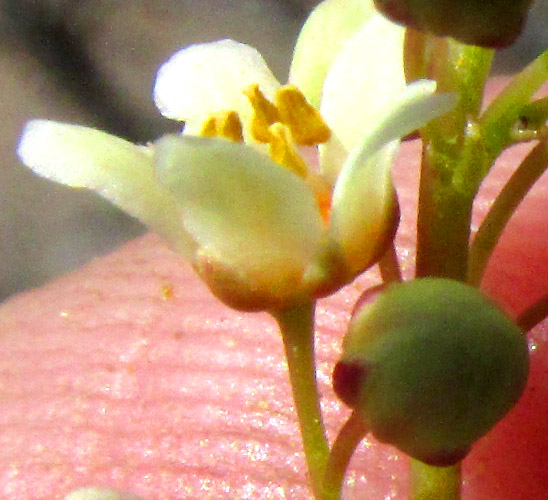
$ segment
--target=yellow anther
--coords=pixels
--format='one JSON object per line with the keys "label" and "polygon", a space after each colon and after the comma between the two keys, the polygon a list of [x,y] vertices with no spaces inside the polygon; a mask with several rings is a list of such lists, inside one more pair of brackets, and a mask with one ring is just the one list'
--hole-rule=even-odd
{"label": "yellow anther", "polygon": [[201,131],[201,135],[207,137],[222,137],[237,142],[243,142],[242,125],[238,115],[235,111],[222,111],[209,117],[204,124]]}
{"label": "yellow anther", "polygon": [[282,123],[288,126],[295,142],[300,145],[314,145],[328,141],[331,134],[330,130],[317,110],[307,102],[305,97],[295,86],[287,85],[282,87],[278,90],[277,99],[278,109]]}
{"label": "yellow anther", "polygon": [[271,158],[278,163],[281,164],[301,177],[306,178],[308,174],[308,170],[305,162],[299,155],[296,150],[293,143],[290,132],[287,127],[279,123],[274,123],[269,129],[270,136],[269,151]]}
{"label": "yellow anther", "polygon": [[273,124],[280,121],[280,117],[277,107],[269,101],[260,90],[258,84],[254,84],[244,90],[244,94],[248,97],[254,112],[251,129],[253,138],[260,142],[266,143],[270,142],[271,137],[270,136],[269,127]]}
{"label": "yellow anther", "polygon": [[204,123],[201,130],[200,135],[206,137],[217,137],[217,118],[214,116],[210,116]]}

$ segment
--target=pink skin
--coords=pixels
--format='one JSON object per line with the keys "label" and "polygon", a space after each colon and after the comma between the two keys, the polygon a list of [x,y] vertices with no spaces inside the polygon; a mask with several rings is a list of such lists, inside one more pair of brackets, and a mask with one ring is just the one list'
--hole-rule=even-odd
{"label": "pink skin", "polygon": [[[280,337],[271,318],[265,314],[243,314],[227,309],[212,297],[187,264],[152,236],[146,236],[73,274],[40,289],[12,299],[0,308],[0,390],[2,405],[0,416],[0,498],[5,500],[60,499],[74,487],[102,485],[133,491],[149,499],[209,498],[310,499],[298,430],[292,405]],[[525,500],[545,498],[548,487],[548,425],[548,326],[546,322],[531,333],[532,373],[527,391],[515,410],[478,443],[464,463],[466,500]],[[515,216],[489,268],[483,287],[512,313],[521,310],[548,289],[547,195],[548,179],[545,175]],[[334,396],[329,381],[352,305],[362,290],[379,282],[376,272],[370,272],[335,296],[319,302],[318,318],[319,383],[331,440],[349,412]],[[346,498],[406,499],[408,459],[391,448],[368,438],[355,455]],[[407,276],[412,272],[413,224],[416,190],[416,163],[418,143],[405,145],[395,175],[404,218],[396,244]],[[526,148],[520,147],[505,155],[483,190],[482,200],[498,186]],[[485,203],[479,203],[477,217],[484,213]]]}

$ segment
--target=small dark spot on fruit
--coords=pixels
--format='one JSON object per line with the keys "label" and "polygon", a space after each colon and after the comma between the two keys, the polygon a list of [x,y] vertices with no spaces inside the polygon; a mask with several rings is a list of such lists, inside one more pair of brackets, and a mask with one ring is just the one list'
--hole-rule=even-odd
{"label": "small dark spot on fruit", "polygon": [[349,362],[341,361],[336,364],[333,373],[333,386],[336,394],[344,403],[351,407],[355,408],[358,404],[358,400],[361,386],[365,382],[368,372],[367,368],[358,362]]}

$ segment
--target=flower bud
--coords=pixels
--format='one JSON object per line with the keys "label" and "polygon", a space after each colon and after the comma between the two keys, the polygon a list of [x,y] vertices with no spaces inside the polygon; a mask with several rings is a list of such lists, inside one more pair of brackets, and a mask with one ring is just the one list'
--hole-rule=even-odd
{"label": "flower bud", "polygon": [[532,0],[384,0],[375,0],[375,7],[393,21],[440,36],[450,36],[462,42],[472,45],[497,48],[505,47],[511,45],[522,32]]}
{"label": "flower bud", "polygon": [[445,466],[458,462],[467,454],[472,444],[491,429],[515,404],[525,388],[529,369],[528,347],[525,335],[516,325],[476,288],[451,280],[432,278],[424,278],[401,284],[390,285],[372,304],[366,303],[355,312],[343,344],[343,355],[334,372],[333,378],[335,391],[344,402],[356,410],[377,439],[393,445],[409,455],[430,465]]}

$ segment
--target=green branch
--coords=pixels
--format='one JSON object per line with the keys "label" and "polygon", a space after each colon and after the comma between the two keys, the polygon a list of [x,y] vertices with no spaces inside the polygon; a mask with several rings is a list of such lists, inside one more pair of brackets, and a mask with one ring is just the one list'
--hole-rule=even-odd
{"label": "green branch", "polygon": [[342,428],[332,448],[329,460],[324,477],[322,500],[337,500],[341,498],[345,474],[351,459],[356,448],[367,432],[367,428],[362,417],[353,412]]}
{"label": "green branch", "polygon": [[402,280],[402,276],[397,254],[394,244],[392,243],[385,253],[380,259],[378,264],[380,273],[384,283],[401,282]]}
{"label": "green branch", "polygon": [[520,314],[516,320],[516,322],[520,328],[527,332],[533,329],[538,324],[548,317],[548,293]]}
{"label": "green branch", "polygon": [[535,93],[548,79],[548,49],[519,73],[497,97],[485,111],[481,117],[480,124],[482,134],[485,138],[488,153],[493,162],[505,148],[512,144],[512,130],[519,119],[525,106],[529,105]]}
{"label": "green branch", "polygon": [[459,103],[455,110],[433,121],[422,130],[423,145],[417,229],[417,277],[434,276],[465,281],[466,275],[472,206],[475,194],[489,167],[483,139],[477,124],[484,88],[492,61],[493,51],[464,45],[457,42],[444,39],[435,39],[437,50],[430,48],[425,58],[431,57],[441,51],[445,57],[426,61],[423,66],[431,69],[425,76],[437,79],[440,91],[454,92],[459,95]]}
{"label": "green branch", "polygon": [[471,285],[479,286],[487,263],[506,225],[517,208],[531,188],[548,167],[548,143],[542,141],[533,149],[516,170],[496,198],[478,231],[470,248],[469,258],[468,281]]}

